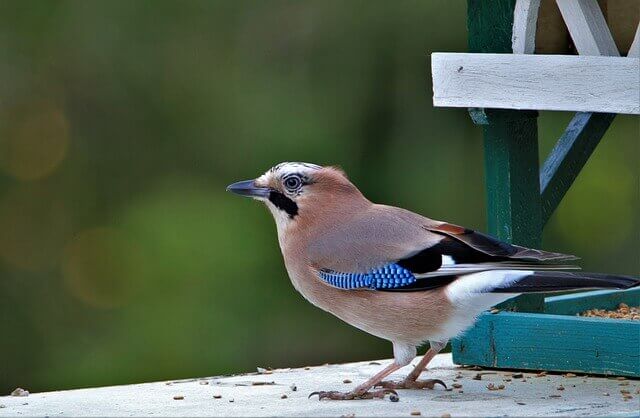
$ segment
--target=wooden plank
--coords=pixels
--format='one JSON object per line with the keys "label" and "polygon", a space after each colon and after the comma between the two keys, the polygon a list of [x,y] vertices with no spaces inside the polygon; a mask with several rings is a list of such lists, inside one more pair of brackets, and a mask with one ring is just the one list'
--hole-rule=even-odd
{"label": "wooden plank", "polygon": [[565,315],[575,315],[590,309],[604,309],[608,310],[617,309],[620,304],[624,303],[630,306],[640,306],[640,288],[624,290],[602,290],[569,294],[559,296],[547,297],[545,300],[545,313]]}
{"label": "wooden plank", "polygon": [[640,377],[640,322],[636,321],[578,317],[559,315],[502,312],[494,315],[487,313],[482,314],[479,322],[460,339],[454,340],[452,344],[453,361],[457,364],[470,364],[488,367],[575,372]]}
{"label": "wooden plank", "polygon": [[535,50],[535,43],[537,24],[538,13],[541,0],[516,0],[514,12],[512,43],[512,49],[514,54],[533,54]]}
{"label": "wooden plank", "polygon": [[432,53],[433,99],[434,106],[573,111],[640,114],[640,105],[638,99],[640,95],[640,60],[636,58],[581,56],[495,54],[441,53]]}
{"label": "wooden plank", "polygon": [[578,112],[571,121],[563,134],[547,158],[540,171],[541,209],[541,219],[544,226],[551,215],[557,207],[579,173],[586,163],[615,117],[615,114],[605,113],[588,113]]}
{"label": "wooden plank", "polygon": [[599,55],[614,56],[619,56],[619,52],[607,25],[604,17],[597,0],[556,0],[558,6],[574,43],[579,54],[595,56]]}
{"label": "wooden plank", "polygon": [[635,35],[627,56],[630,57],[636,57],[636,58],[640,57],[640,24],[639,24],[636,30]]}

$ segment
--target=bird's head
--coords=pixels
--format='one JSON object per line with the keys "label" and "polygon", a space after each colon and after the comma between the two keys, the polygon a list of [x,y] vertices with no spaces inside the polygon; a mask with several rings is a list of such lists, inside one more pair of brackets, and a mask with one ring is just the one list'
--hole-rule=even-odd
{"label": "bird's head", "polygon": [[340,169],[335,167],[325,167],[309,163],[293,162],[285,162],[276,165],[256,179],[237,182],[228,186],[226,190],[236,194],[256,199],[264,202],[272,213],[280,231],[301,219],[311,220],[320,215],[329,212],[341,212],[363,202],[368,202]]}

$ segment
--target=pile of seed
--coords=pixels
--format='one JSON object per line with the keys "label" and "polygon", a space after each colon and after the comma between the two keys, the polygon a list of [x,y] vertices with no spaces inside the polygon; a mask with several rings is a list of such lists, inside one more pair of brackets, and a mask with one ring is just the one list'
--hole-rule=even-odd
{"label": "pile of seed", "polygon": [[618,308],[619,309],[614,310],[594,309],[588,310],[579,314],[579,316],[588,317],[598,317],[618,319],[635,320],[640,320],[640,307],[629,307],[627,304],[621,303]]}

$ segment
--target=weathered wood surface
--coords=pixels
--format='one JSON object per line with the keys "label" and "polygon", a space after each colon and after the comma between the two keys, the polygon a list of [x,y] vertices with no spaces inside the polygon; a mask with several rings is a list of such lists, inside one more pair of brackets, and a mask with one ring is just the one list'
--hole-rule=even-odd
{"label": "weathered wood surface", "polygon": [[636,58],[577,56],[446,53],[432,53],[433,100],[434,106],[449,107],[468,107],[514,109],[551,110],[640,114],[640,60]]}
{"label": "weathered wood surface", "polygon": [[[458,364],[471,364],[492,367],[538,370],[548,370],[613,375],[640,376],[640,322],[628,320],[589,318],[564,315],[501,312],[497,314],[485,313],[474,327],[466,333],[464,339],[457,339],[452,342],[453,361]],[[462,363],[457,357],[463,359]]]}
{"label": "weathered wood surface", "polygon": [[640,25],[638,25],[638,26],[635,33],[632,44],[630,48],[627,56],[629,57],[633,57],[637,58],[640,57]]}
{"label": "weathered wood surface", "polygon": [[[0,396],[0,417],[32,416],[47,417],[91,416],[100,417],[144,417],[263,416],[320,416],[324,417],[357,416],[409,417],[415,415],[439,417],[447,414],[455,417],[492,416],[508,417],[625,416],[637,416],[637,400],[625,401],[620,392],[619,380],[593,377],[570,378],[553,374],[537,379],[535,373],[524,373],[524,379],[513,379],[510,372],[496,371],[483,374],[481,381],[473,378],[480,372],[453,366],[450,354],[440,354],[433,359],[429,369],[421,378],[439,378],[450,386],[455,382],[463,386],[446,391],[438,385],[434,390],[398,390],[399,401],[379,400],[320,401],[315,397],[307,398],[310,392],[320,390],[349,390],[390,363],[391,359],[345,364],[292,369],[276,369],[267,374],[247,373],[234,376],[205,377],[193,379],[31,394],[27,397]],[[391,380],[401,380],[411,370],[408,366],[390,376]],[[633,394],[640,386],[640,382],[630,381],[626,388]],[[506,386],[502,390],[491,391],[486,388],[489,384]],[[565,391],[556,390],[559,385],[564,385]]]}
{"label": "weathered wood surface", "polygon": [[563,198],[586,163],[615,117],[615,114],[605,113],[588,113],[578,112],[571,121],[563,134],[545,161],[540,171],[541,209],[542,225],[546,223]]}
{"label": "weathered wood surface", "polygon": [[556,0],[556,1],[570,34],[576,48],[581,55],[594,55],[619,56],[618,49],[608,27],[597,0]]}
{"label": "weathered wood surface", "polygon": [[512,42],[512,49],[514,54],[533,54],[535,50],[535,43],[538,13],[541,0],[516,0],[514,15]]}

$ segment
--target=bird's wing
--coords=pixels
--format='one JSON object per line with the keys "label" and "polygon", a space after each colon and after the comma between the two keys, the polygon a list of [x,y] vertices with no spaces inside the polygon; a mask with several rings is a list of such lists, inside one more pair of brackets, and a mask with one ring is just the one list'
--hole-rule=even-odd
{"label": "bird's wing", "polygon": [[425,290],[446,285],[461,275],[497,269],[526,270],[535,270],[576,268],[558,263],[576,259],[572,256],[530,249],[506,243],[484,234],[451,224],[432,220],[402,209],[374,204],[368,211],[356,214],[348,220],[324,231],[309,247],[309,261],[318,272],[318,277],[333,286],[345,289],[367,288],[372,289]]}

